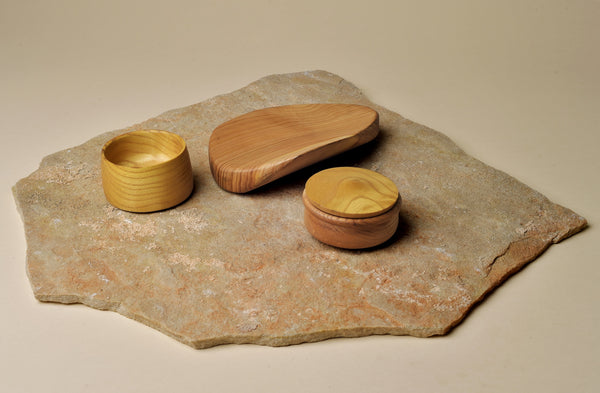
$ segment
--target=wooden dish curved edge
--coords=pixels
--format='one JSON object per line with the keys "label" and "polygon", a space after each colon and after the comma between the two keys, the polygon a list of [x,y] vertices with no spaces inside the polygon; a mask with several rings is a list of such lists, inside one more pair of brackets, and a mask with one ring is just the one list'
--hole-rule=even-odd
{"label": "wooden dish curved edge", "polygon": [[[246,193],[303,168],[364,144],[374,139],[379,134],[379,114],[374,110],[365,106],[354,104],[300,104],[265,108],[239,116],[220,125],[213,131],[209,141],[209,162],[212,175],[219,186],[227,191],[237,193]],[[372,121],[362,129],[346,136],[327,139],[317,143],[309,144],[304,148],[285,153],[275,159],[268,160],[256,167],[237,167],[230,165],[227,161],[216,156],[214,152],[215,134],[219,128],[239,119],[260,111],[296,107],[301,108],[311,106],[337,106],[358,107],[372,111],[373,117]]]}

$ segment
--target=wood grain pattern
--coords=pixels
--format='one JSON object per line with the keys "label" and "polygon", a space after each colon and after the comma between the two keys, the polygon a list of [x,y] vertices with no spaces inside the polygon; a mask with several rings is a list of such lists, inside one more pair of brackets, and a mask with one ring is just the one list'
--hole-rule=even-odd
{"label": "wood grain pattern", "polygon": [[310,177],[305,188],[307,197],[314,206],[323,211],[336,216],[351,218],[363,218],[376,216],[384,213],[393,207],[397,200],[399,193],[394,183],[386,177],[376,172],[362,168],[354,167],[336,167],[321,171]]}
{"label": "wood grain pattern", "polygon": [[101,166],[103,187],[106,198],[111,204],[120,209],[133,212],[149,212],[167,209],[184,201],[190,194],[193,188],[193,177],[189,155],[185,141],[177,135],[166,131],[154,130],[139,130],[118,136],[107,142],[102,149]]}
{"label": "wood grain pattern", "polygon": [[209,158],[212,174],[218,184],[227,191],[238,193],[245,193],[302,168],[368,142],[375,138],[379,132],[378,113],[367,106],[344,104],[303,104],[267,108],[251,112],[227,121],[216,128],[211,135],[209,143]]}
{"label": "wood grain pattern", "polygon": [[401,201],[400,196],[391,209],[384,213],[374,217],[364,218],[348,218],[335,216],[322,211],[312,205],[305,192],[303,194],[303,202],[305,207],[304,214],[304,219],[305,227],[311,235],[323,243],[340,248],[351,249],[361,249],[374,247],[383,243],[392,237],[397,229],[399,221],[399,213]]}

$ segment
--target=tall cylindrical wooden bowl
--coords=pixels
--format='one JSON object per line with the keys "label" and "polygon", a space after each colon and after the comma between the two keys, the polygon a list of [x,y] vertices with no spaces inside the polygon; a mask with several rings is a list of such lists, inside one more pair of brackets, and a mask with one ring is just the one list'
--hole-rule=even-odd
{"label": "tall cylindrical wooden bowl", "polygon": [[179,136],[170,132],[158,130],[140,130],[127,133],[116,137],[107,142],[102,149],[101,160],[102,183],[106,198],[114,206],[123,210],[140,213],[157,211],[167,209],[177,205],[186,200],[193,190],[193,176],[190,159],[185,141]]}

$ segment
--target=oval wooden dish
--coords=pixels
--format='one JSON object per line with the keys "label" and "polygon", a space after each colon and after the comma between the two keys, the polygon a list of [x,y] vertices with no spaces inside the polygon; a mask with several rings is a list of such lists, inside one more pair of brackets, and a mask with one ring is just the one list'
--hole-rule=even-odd
{"label": "oval wooden dish", "polygon": [[185,141],[179,136],[170,132],[158,130],[139,130],[120,135],[107,142],[102,149],[101,160],[102,184],[106,198],[111,204],[120,209],[133,212],[151,212],[167,209],[176,205],[188,198],[193,188],[193,177],[190,159]]}
{"label": "oval wooden dish", "polygon": [[217,183],[225,190],[237,193],[245,193],[307,166],[368,142],[375,138],[379,132],[378,113],[369,107],[350,104],[302,104],[266,108],[254,111],[232,119],[218,126],[213,132],[209,141],[209,158],[211,171]]}
{"label": "oval wooden dish", "polygon": [[336,247],[350,249],[360,249],[374,247],[388,240],[396,231],[398,224],[401,199],[395,184],[388,178],[376,172],[361,168],[349,167],[336,167],[319,172],[311,177],[307,182],[302,196],[305,209],[304,217],[305,225],[309,233],[322,242]]}

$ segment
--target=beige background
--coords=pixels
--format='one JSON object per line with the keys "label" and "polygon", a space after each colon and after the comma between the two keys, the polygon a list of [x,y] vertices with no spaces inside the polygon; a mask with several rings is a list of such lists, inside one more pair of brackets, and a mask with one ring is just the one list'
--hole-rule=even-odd
{"label": "beige background", "polygon": [[[600,2],[591,0],[415,1],[340,1],[318,0],[288,1],[64,1],[0,0],[0,200],[3,221],[0,230],[0,392],[232,392],[593,392],[600,388],[599,235],[600,164],[596,154],[600,145]],[[376,102],[448,135],[470,154],[518,178],[555,201],[586,217],[592,225],[584,232],[552,248],[493,293],[448,336],[430,339],[389,336],[334,340],[281,348],[253,346],[224,346],[202,351],[193,350],[143,325],[116,314],[77,306],[43,304],[34,300],[25,272],[25,243],[22,226],[9,187],[33,171],[43,156],[81,143],[105,131],[122,128],[171,109],[234,90],[268,74],[325,69],[352,81]]]}

